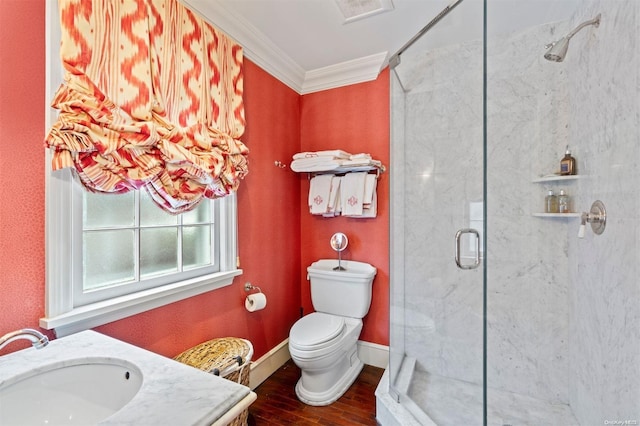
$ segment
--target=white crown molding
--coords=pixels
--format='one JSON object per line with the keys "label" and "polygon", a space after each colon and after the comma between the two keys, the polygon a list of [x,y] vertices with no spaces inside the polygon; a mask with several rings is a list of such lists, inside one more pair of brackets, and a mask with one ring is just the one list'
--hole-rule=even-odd
{"label": "white crown molding", "polygon": [[[203,1],[189,0],[182,0],[186,5],[197,12],[213,25],[227,34],[243,46],[245,56],[264,70],[298,93],[305,94],[372,80],[376,78],[386,62],[386,52],[376,54],[313,70],[306,71],[270,40],[258,29],[241,16],[231,10],[216,0]],[[210,19],[214,16],[215,20]]]}
{"label": "white crown molding", "polygon": [[382,52],[376,54],[309,71],[306,72],[302,88],[301,94],[306,94],[319,91],[368,81],[375,80],[386,63],[387,57],[387,52]]}

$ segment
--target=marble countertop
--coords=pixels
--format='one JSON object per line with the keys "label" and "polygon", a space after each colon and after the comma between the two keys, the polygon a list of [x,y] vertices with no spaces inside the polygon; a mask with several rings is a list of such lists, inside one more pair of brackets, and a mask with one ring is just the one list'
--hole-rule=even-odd
{"label": "marble countertop", "polygon": [[140,389],[133,399],[119,411],[98,424],[103,425],[204,425],[210,425],[217,422],[225,423],[224,416],[231,410],[238,411],[237,404],[241,403],[247,406],[256,398],[249,388],[180,363],[165,357],[93,331],[84,331],[79,333],[51,341],[49,345],[39,350],[30,348],[5,355],[0,358],[0,387],[12,378],[48,370],[52,364],[59,366],[78,364],[82,359],[105,358],[128,361],[138,367],[143,376],[143,382]]}

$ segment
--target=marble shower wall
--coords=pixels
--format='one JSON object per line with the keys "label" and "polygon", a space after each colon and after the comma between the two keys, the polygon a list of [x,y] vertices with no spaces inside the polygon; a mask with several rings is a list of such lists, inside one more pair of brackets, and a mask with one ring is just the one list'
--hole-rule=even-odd
{"label": "marble shower wall", "polygon": [[575,238],[576,223],[569,229],[570,317],[570,404],[581,425],[630,420],[640,424],[640,284],[639,275],[640,253],[639,198],[640,172],[640,1],[587,0],[567,28],[602,13],[601,24],[597,29],[582,32],[572,39],[565,64],[569,93],[569,133],[583,179],[579,180],[576,192],[577,206],[586,211],[594,200],[600,199],[606,204],[608,218],[605,232],[598,237],[588,228],[584,240]]}
{"label": "marble shower wall", "polygon": [[545,60],[542,46],[558,37],[558,24],[546,24],[510,34],[489,38],[487,48],[487,216],[488,235],[487,284],[487,387],[510,391],[557,403],[568,403],[569,277],[567,259],[567,228],[576,225],[576,219],[532,217],[532,213],[544,211],[544,199],[547,189],[564,190],[573,195],[575,184],[533,183],[533,178],[559,171],[559,163],[569,139],[567,77],[563,67]]}

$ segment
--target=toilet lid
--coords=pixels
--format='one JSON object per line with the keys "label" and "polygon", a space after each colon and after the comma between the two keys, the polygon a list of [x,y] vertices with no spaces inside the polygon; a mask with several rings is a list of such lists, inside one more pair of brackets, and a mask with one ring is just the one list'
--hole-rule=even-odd
{"label": "toilet lid", "polygon": [[331,344],[335,338],[340,336],[344,331],[345,325],[344,318],[337,316],[315,312],[304,317],[296,322],[290,331],[290,335],[289,344],[301,349],[319,349]]}

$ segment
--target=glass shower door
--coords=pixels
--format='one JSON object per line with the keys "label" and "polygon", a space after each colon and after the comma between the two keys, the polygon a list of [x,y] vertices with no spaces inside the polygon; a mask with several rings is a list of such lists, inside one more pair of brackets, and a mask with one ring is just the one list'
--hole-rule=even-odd
{"label": "glass shower door", "polygon": [[[395,397],[421,423],[483,425],[483,309],[484,266],[483,255],[484,201],[483,84],[483,2],[464,1],[400,55],[400,63],[392,71],[392,133],[391,282],[390,387]],[[460,40],[461,26],[474,35]]]}

